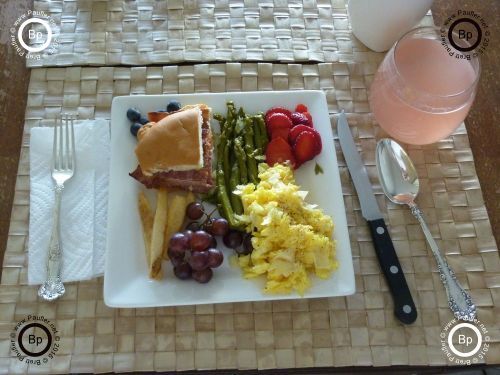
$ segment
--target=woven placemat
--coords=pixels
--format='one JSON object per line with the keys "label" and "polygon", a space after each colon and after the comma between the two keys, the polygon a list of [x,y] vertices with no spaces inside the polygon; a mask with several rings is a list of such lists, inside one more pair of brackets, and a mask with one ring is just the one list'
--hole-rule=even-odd
{"label": "woven placemat", "polygon": [[[54,322],[61,333],[60,349],[54,359],[41,366],[31,366],[28,370],[52,372],[103,372],[112,371],[273,368],[320,366],[446,365],[450,363],[441,351],[440,332],[452,318],[436,267],[419,226],[407,208],[391,204],[382,194],[374,165],[374,151],[377,138],[383,135],[369,112],[367,90],[379,61],[362,63],[323,63],[315,65],[255,63],[234,63],[188,66],[119,68],[113,67],[40,68],[32,71],[26,115],[26,122],[10,229],[0,288],[0,373],[26,372],[27,364],[19,361],[10,350],[10,335],[16,323],[27,315],[36,313]],[[112,98],[119,95],[264,90],[289,90],[320,89],[325,91],[335,135],[336,127],[335,113],[342,109],[346,110],[355,139],[360,148],[419,312],[418,320],[412,326],[404,326],[394,319],[392,301],[375,256],[367,225],[361,216],[358,201],[339,146],[335,139],[350,234],[356,277],[356,294],[349,297],[143,309],[113,309],[105,307],[102,297],[102,279],[68,284],[66,296],[54,303],[41,302],[37,297],[37,288],[27,285],[27,248],[29,201],[29,136],[31,126],[51,125],[51,119],[63,110],[78,112],[80,118],[109,118]],[[490,332],[490,347],[484,362],[500,363],[500,261],[483,200],[465,128],[461,126],[450,138],[429,146],[407,148],[421,176],[421,194],[418,199],[433,233],[462,284],[469,290],[478,308],[478,317]]]}
{"label": "woven placemat", "polygon": [[[35,10],[46,14],[50,19],[56,42],[52,44],[54,54],[44,55],[40,60],[26,59],[29,67],[92,65],[143,65],[192,61],[198,62],[221,61],[312,61],[325,62],[362,61],[365,53],[372,53],[352,35],[346,8],[346,0],[297,0],[293,1],[277,0],[272,1],[262,0],[239,1],[217,0],[186,0],[162,1],[147,0],[127,1],[80,1],[40,0],[35,2]],[[430,13],[422,23],[433,25]],[[40,25],[39,32],[45,32]]]}

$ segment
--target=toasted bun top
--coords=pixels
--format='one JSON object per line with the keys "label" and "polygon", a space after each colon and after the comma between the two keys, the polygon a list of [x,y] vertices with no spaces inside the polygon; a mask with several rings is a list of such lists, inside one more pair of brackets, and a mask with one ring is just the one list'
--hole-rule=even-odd
{"label": "toasted bun top", "polygon": [[151,122],[143,126],[138,133],[138,142],[135,152],[142,170],[145,175],[151,175],[157,172],[173,170],[179,171],[184,170],[201,169],[203,165],[202,132],[201,127],[203,122],[202,109],[200,106],[190,106],[168,115],[156,123]]}

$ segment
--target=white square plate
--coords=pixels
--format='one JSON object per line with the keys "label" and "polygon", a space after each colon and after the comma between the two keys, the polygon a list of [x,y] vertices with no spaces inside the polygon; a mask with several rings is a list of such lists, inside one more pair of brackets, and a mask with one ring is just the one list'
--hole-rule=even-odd
{"label": "white square plate", "polygon": [[[297,293],[281,295],[263,293],[264,279],[247,280],[242,278],[240,269],[230,265],[229,259],[233,251],[224,247],[219,239],[219,247],[223,249],[225,257],[223,265],[214,270],[214,278],[208,284],[199,284],[193,280],[183,281],[174,277],[171,264],[163,263],[166,269],[165,278],[160,281],[152,281],[148,279],[141,225],[137,205],[137,196],[143,186],[127,175],[138,166],[134,150],[137,141],[129,132],[130,123],[126,116],[127,108],[137,107],[143,114],[166,107],[169,100],[178,99],[182,105],[204,103],[211,107],[213,111],[225,114],[227,101],[232,99],[237,107],[243,106],[247,114],[257,113],[278,105],[293,109],[299,103],[305,104],[312,115],[315,127],[322,137],[323,149],[320,155],[296,171],[296,180],[303,190],[309,191],[307,201],[318,204],[333,219],[335,226],[334,233],[339,267],[328,280],[313,278],[312,287],[305,293],[304,298],[340,296],[352,294],[355,290],[354,273],[341,184],[325,95],[320,91],[287,91],[283,92],[245,92],[115,97],[112,104],[111,125],[111,157],[108,218],[107,248],[104,285],[104,302],[110,307],[140,307],[171,306],[301,298]],[[322,166],[324,173],[316,175],[314,171],[315,161]]]}

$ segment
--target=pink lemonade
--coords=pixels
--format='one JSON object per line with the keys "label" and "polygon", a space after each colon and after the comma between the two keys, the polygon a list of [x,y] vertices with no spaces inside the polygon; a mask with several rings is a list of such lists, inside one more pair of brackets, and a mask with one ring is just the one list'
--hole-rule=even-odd
{"label": "pink lemonade", "polygon": [[470,61],[451,56],[441,44],[439,40],[427,38],[403,38],[387,54],[378,71],[371,87],[370,98],[371,109],[380,126],[393,137],[406,143],[419,145],[432,143],[445,138],[451,134],[465,118],[474,99],[476,80],[479,70],[478,61],[476,70]]}

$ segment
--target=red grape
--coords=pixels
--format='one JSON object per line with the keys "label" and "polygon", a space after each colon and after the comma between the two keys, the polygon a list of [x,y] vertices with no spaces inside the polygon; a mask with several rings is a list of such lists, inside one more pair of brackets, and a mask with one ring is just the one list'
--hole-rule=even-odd
{"label": "red grape", "polygon": [[211,228],[211,233],[214,235],[220,236],[224,236],[228,231],[229,230],[229,226],[227,220],[223,218],[218,218],[213,221]]}
{"label": "red grape", "polygon": [[212,236],[206,232],[201,230],[200,230],[193,233],[190,240],[190,246],[193,251],[201,251],[205,250],[210,247],[210,246],[212,242]]}
{"label": "red grape", "polygon": [[236,230],[231,230],[223,237],[223,241],[226,246],[233,249],[238,247],[242,244],[243,238],[242,233]]}
{"label": "red grape", "polygon": [[169,249],[171,253],[174,257],[181,257],[184,255],[185,251],[189,249],[189,239],[182,233],[175,233],[171,238],[169,242]]}
{"label": "red grape", "polygon": [[193,271],[192,274],[193,279],[200,283],[206,283],[211,280],[212,276],[213,276],[213,272],[211,268],[207,268],[199,271]]}
{"label": "red grape", "polygon": [[247,254],[251,253],[253,251],[252,236],[249,234],[247,234],[244,239],[243,243],[244,253]]}
{"label": "red grape", "polygon": [[188,262],[189,262],[189,264],[193,270],[198,271],[205,269],[207,267],[209,259],[209,255],[208,251],[195,251],[197,252],[192,252]]}
{"label": "red grape", "polygon": [[214,248],[210,248],[209,250],[208,248],[208,267],[214,268],[218,267],[222,264],[223,260],[223,253],[219,250]]}
{"label": "red grape", "polygon": [[184,254],[180,255],[175,253],[169,248],[167,251],[167,254],[174,267],[184,262]]}
{"label": "red grape", "polygon": [[184,236],[188,238],[188,243],[191,239],[191,235],[192,237],[193,231],[188,229],[186,230],[183,232],[181,232],[185,235]]}
{"label": "red grape", "polygon": [[189,219],[193,220],[197,220],[201,218],[203,216],[204,212],[203,206],[201,203],[197,202],[192,202],[187,206],[186,211],[186,215]]}
{"label": "red grape", "polygon": [[189,264],[184,262],[175,267],[174,268],[174,273],[176,277],[182,280],[188,279],[190,278],[192,274],[192,270]]}

